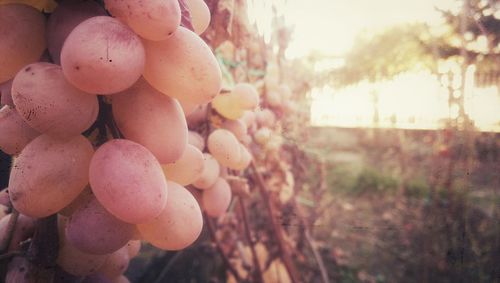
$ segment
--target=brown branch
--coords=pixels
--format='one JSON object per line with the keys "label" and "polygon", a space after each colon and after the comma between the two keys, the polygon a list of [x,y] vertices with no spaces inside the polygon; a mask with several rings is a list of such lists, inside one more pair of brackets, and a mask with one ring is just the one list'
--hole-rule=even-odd
{"label": "brown branch", "polygon": [[276,238],[283,262],[289,275],[292,282],[295,283],[301,282],[300,278],[292,260],[291,255],[286,246],[281,227],[278,223],[275,216],[276,214],[272,203],[270,197],[268,193],[270,190],[267,186],[262,176],[258,170],[256,164],[254,160],[250,163],[254,173],[254,178],[259,188],[260,193],[262,197],[271,221],[274,234]]}
{"label": "brown branch", "polygon": [[205,219],[210,236],[215,245],[217,250],[221,256],[224,263],[228,269],[232,274],[237,282],[241,282],[242,280],[241,276],[240,276],[235,268],[231,263],[228,258],[215,234],[215,229],[214,225],[209,217],[204,213]]}
{"label": "brown branch", "polygon": [[321,275],[323,282],[326,283],[330,282],[329,280],[328,273],[325,266],[324,262],[317,248],[316,243],[314,239],[311,234],[311,232],[309,226],[306,222],[299,209],[298,210],[298,205],[294,197],[293,199],[293,205],[295,206],[296,214],[299,219],[299,220],[304,228],[304,231],[306,240],[311,248],[314,257],[318,265]]}
{"label": "brown branch", "polygon": [[246,237],[250,247],[252,255],[254,267],[254,275],[256,278],[258,282],[264,282],[264,280],[262,272],[256,251],[255,249],[254,242],[251,236],[249,224],[245,206],[243,198],[239,198],[239,204],[244,226],[245,234]]}
{"label": "brown branch", "polygon": [[6,232],[5,234],[6,236],[0,244],[0,254],[5,254],[9,246],[13,236],[19,215],[19,212],[14,208],[12,208],[12,213],[6,228]]}

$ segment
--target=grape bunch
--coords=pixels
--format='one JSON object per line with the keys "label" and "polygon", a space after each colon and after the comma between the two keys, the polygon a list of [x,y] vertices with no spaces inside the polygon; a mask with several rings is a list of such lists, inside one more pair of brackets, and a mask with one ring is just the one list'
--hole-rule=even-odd
{"label": "grape bunch", "polygon": [[[7,214],[0,221],[0,242],[9,237],[7,228],[11,218],[18,217],[8,251],[23,250],[42,219],[57,217],[58,250],[56,260],[58,269],[69,276],[87,277],[84,282],[129,282],[123,275],[131,258],[138,254],[142,240],[164,250],[180,250],[194,243],[202,231],[204,210],[208,216],[217,217],[225,213],[231,203],[232,191],[227,179],[228,170],[240,171],[248,167],[253,158],[246,146],[251,141],[246,129],[254,122],[253,111],[259,104],[259,96],[252,84],[240,83],[227,93],[221,95],[222,79],[220,67],[211,49],[199,36],[210,24],[210,12],[203,0],[166,0],[132,1],[104,0],[104,6],[94,1],[62,0],[49,16],[26,4],[0,4],[0,84],[1,103],[0,116],[0,149],[13,156],[8,189],[8,202],[19,215]],[[13,258],[9,264],[6,282],[28,282],[27,270],[34,263],[22,255]],[[222,120],[201,133],[190,130],[206,118],[213,106]],[[186,4],[191,16],[190,30],[182,25],[183,12],[179,3]]]}

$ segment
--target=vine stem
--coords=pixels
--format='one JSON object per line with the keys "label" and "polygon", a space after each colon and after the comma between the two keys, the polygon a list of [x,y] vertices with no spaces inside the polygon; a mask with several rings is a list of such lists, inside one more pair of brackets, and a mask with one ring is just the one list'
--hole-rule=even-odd
{"label": "vine stem", "polygon": [[221,245],[216,236],[215,232],[215,228],[213,223],[209,217],[204,213],[205,219],[206,224],[207,222],[207,228],[209,232],[210,236],[212,240],[215,244],[217,250],[220,254],[224,263],[229,270],[232,274],[237,282],[242,282],[242,278],[241,277],[235,268],[230,262],[228,257],[225,253]]}
{"label": "vine stem", "polygon": [[264,179],[258,170],[256,165],[255,160],[252,159],[251,164],[254,174],[254,178],[256,182],[259,186],[259,191],[263,199],[273,227],[274,234],[276,238],[283,262],[292,282],[295,283],[301,282],[300,278],[292,260],[291,255],[289,251],[286,246],[281,227],[278,223],[276,219],[276,213],[268,193],[270,190],[264,180]]}
{"label": "vine stem", "polygon": [[252,239],[250,231],[246,209],[243,198],[239,198],[239,205],[241,214],[243,219],[245,234],[250,247],[253,259],[253,262],[255,270],[255,275],[257,278],[258,282],[264,282],[263,274],[260,265],[255,248],[253,239]]}

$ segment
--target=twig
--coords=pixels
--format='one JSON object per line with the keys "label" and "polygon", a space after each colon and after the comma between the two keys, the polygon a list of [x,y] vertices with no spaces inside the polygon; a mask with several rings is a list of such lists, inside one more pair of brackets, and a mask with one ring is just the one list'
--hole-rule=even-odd
{"label": "twig", "polygon": [[259,282],[264,282],[264,280],[262,272],[260,265],[255,248],[253,239],[252,239],[249,226],[246,210],[243,198],[239,198],[239,203],[241,214],[243,219],[245,234],[250,247],[253,259],[253,262],[255,270],[254,270],[256,278]]}
{"label": "twig", "polygon": [[296,269],[292,261],[290,253],[286,247],[285,242],[280,225],[279,225],[275,216],[275,212],[268,193],[270,190],[267,186],[262,176],[258,170],[256,164],[254,160],[252,160],[251,164],[256,182],[259,186],[259,190],[262,197],[270,218],[275,236],[276,238],[283,262],[286,268],[292,282],[295,283],[301,282],[300,278]]}
{"label": "twig", "polygon": [[205,222],[207,223],[207,227],[211,238],[214,243],[215,243],[217,251],[218,251],[221,256],[224,263],[229,270],[232,274],[237,282],[241,282],[242,280],[241,276],[239,275],[237,271],[234,267],[229,260],[215,234],[215,227],[214,227],[212,222],[206,214],[204,214],[205,218]]}
{"label": "twig", "polygon": [[19,212],[14,208],[12,208],[12,213],[6,228],[6,236],[0,244],[0,254],[2,254],[6,253],[12,239],[15,229],[17,221],[19,216]]}
{"label": "twig", "polygon": [[105,102],[103,98],[100,98],[100,102],[103,101],[100,105],[101,109],[99,110],[103,112],[102,117],[104,119],[104,123],[109,130],[111,134],[114,139],[119,139],[123,137],[117,126],[112,113],[112,105]]}
{"label": "twig", "polygon": [[176,254],[171,258],[170,259],[167,264],[162,270],[155,281],[153,282],[155,283],[157,283],[166,282],[161,280],[165,277],[170,270],[174,263],[180,258],[183,253],[183,250],[176,252]]}

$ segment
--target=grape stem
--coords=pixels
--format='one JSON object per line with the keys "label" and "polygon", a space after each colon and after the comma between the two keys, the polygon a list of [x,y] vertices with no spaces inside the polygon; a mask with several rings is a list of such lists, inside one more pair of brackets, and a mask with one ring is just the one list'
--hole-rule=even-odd
{"label": "grape stem", "polygon": [[251,235],[248,220],[246,209],[243,198],[239,198],[239,204],[241,215],[243,219],[245,234],[246,237],[252,253],[254,269],[254,275],[256,276],[257,282],[264,282],[264,280],[262,272],[260,265],[255,248],[254,241]]}
{"label": "grape stem", "polygon": [[209,217],[204,212],[205,222],[207,223],[207,227],[211,238],[215,245],[217,250],[221,256],[224,263],[229,270],[232,274],[237,282],[242,282],[242,279],[233,265],[232,265],[224,251],[219,241],[216,236],[215,232],[215,228],[213,223]]}
{"label": "grape stem", "polygon": [[291,255],[289,251],[286,246],[281,227],[278,223],[276,219],[276,213],[268,193],[270,190],[265,182],[263,177],[258,170],[256,165],[255,160],[252,159],[251,164],[252,170],[254,173],[254,179],[258,185],[260,194],[261,194],[268,213],[269,214],[274,234],[276,238],[283,263],[289,275],[292,282],[295,283],[301,282],[300,278],[292,260]]}
{"label": "grape stem", "polygon": [[0,244],[0,254],[3,254],[2,255],[6,253],[12,239],[15,229],[19,215],[19,212],[14,208],[12,208],[12,213],[6,228],[6,236]]}

